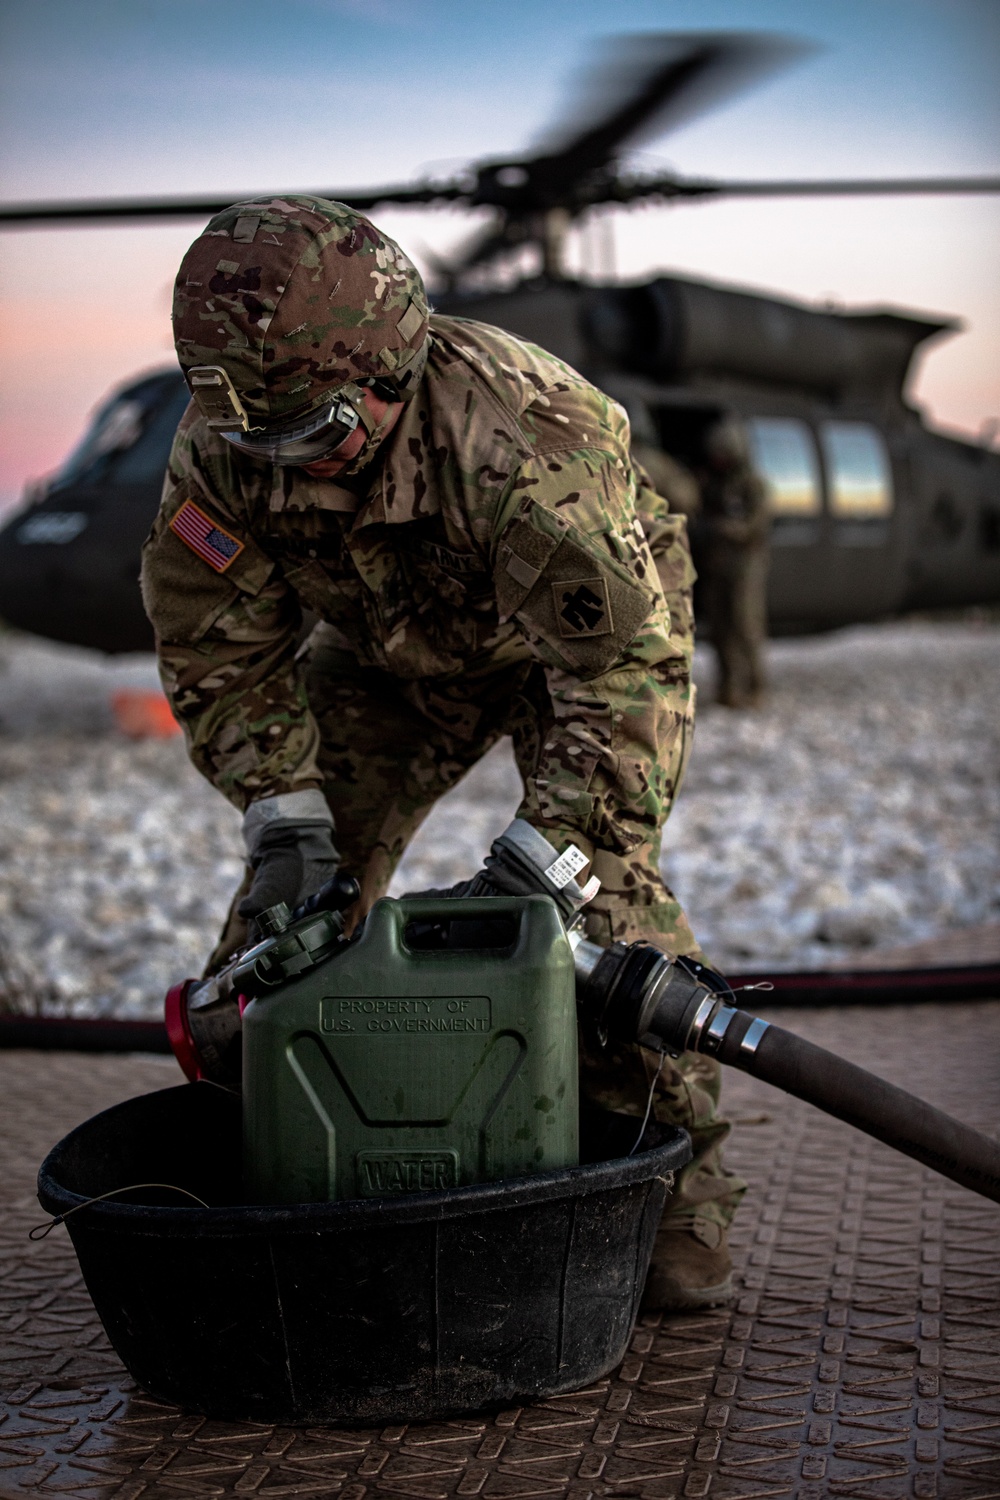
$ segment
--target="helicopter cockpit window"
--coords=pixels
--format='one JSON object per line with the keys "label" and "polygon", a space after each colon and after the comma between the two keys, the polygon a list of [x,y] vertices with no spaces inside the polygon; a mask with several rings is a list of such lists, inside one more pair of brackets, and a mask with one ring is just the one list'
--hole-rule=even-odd
{"label": "helicopter cockpit window", "polygon": [[182,375],[178,372],[154,375],[133,385],[109,401],[100,409],[82,440],[45,488],[48,494],[77,484],[140,483],[155,481],[165,470],[173,435],[189,399]]}
{"label": "helicopter cockpit window", "polygon": [[873,545],[884,541],[893,507],[893,491],[890,461],[882,436],[874,426],[864,422],[830,421],[820,424],[820,438],[826,470],[829,510],[836,524],[837,540],[844,545]]}
{"label": "helicopter cockpit window", "polygon": [[165,473],[174,435],[190,399],[187,387],[181,379],[176,388],[162,401],[148,421],[141,439],[116,459],[113,472],[114,482],[121,484],[143,484],[162,480]]}
{"label": "helicopter cockpit window", "polygon": [[145,410],[143,403],[126,395],[113,401],[101,411],[84,437],[55,475],[51,488],[61,488],[77,481],[102,460],[135,444],[142,432]]}
{"label": "helicopter cockpit window", "polygon": [[772,518],[772,545],[810,545],[819,540],[822,506],[822,496],[819,464],[811,429],[803,422],[795,419],[775,418],[755,418],[747,422],[754,466],[765,485],[769,512]]}

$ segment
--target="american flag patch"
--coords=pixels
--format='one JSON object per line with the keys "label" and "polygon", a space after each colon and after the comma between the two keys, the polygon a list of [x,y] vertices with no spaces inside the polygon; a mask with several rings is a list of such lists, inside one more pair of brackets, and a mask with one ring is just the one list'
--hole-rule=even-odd
{"label": "american flag patch", "polygon": [[194,552],[218,573],[223,573],[244,549],[244,544],[217,524],[190,500],[186,500],[169,524],[172,531]]}

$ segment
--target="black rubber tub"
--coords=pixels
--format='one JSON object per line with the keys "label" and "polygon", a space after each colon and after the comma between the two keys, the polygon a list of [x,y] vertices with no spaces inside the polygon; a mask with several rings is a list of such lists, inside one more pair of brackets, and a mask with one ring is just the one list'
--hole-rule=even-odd
{"label": "black rubber tub", "polygon": [[72,1212],[67,1223],[85,1280],[111,1342],[135,1380],[157,1396],[210,1416],[278,1423],[361,1424],[415,1420],[579,1388],[614,1368],[625,1353],[660,1214],[676,1170],[690,1158],[690,1139],[679,1130],[637,1155],[539,1176],[430,1194],[329,1204],[265,1207],[240,1204],[240,1101],[209,1084],[190,1084],[131,1099],[83,1123],[52,1150],[39,1171],[39,1199],[52,1215],[65,1214],[94,1196],[140,1182],[170,1183],[197,1195],[211,1207],[183,1206],[177,1194],[150,1188]]}

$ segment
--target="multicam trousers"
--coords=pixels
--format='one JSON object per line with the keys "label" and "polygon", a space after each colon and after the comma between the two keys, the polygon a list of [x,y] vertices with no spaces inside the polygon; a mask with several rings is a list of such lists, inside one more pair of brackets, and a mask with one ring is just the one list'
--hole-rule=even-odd
{"label": "multicam trousers", "polygon": [[[323,641],[321,631],[311,646],[307,678],[310,703],[319,725],[322,745],[320,761],[344,867],[360,881],[360,915],[384,894],[405,848],[435,803],[504,735],[510,735],[521,776],[531,775],[546,737],[552,712],[540,666],[522,662],[485,677],[476,687],[464,683],[455,704],[456,732],[444,728],[445,706],[437,696],[433,720],[418,708],[422,687],[360,665],[349,651]],[[690,1133],[694,1147],[693,1161],[680,1173],[670,1205],[671,1216],[728,1224],[745,1186],[722,1168],[720,1148],[731,1127],[717,1112],[721,1073],[716,1061],[689,1053],[675,1061],[634,1045],[600,1050],[581,1036],[581,1096],[584,1103],[635,1120],[638,1131],[653,1090],[652,1116],[658,1123],[680,1125]],[[601,944],[645,938],[673,953],[698,954],[698,945],[681,907],[661,879],[658,841],[625,858],[597,851],[592,868],[603,886],[588,910],[586,935]],[[209,968],[216,968],[245,941],[245,926],[235,914],[236,904],[249,885],[243,883]]]}
{"label": "multicam trousers", "polygon": [[749,707],[759,702],[766,688],[764,657],[767,632],[767,586],[769,566],[769,552],[766,544],[745,545],[720,539],[710,543],[704,565],[706,604],[712,642],[718,658],[717,698],[720,702],[732,707]]}

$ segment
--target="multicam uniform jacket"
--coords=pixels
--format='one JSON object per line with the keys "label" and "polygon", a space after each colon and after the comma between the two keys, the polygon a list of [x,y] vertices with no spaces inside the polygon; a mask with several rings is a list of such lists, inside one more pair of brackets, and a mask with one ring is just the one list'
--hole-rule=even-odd
{"label": "multicam uniform jacket", "polygon": [[[316,759],[318,738],[296,657],[303,607],[315,612],[361,662],[400,678],[425,715],[462,734],[462,689],[520,661],[542,663],[555,722],[519,812],[561,848],[571,840],[621,856],[655,840],[681,774],[691,709],[690,564],[682,518],[673,514],[630,464],[628,423],[620,408],[556,358],[493,327],[435,315],[427,371],[360,491],[249,459],[210,431],[192,405],[175,439],[159,515],[143,554],[143,596],[158,639],[164,685],[199,769],[240,809],[260,797],[322,785]],[[474,709],[464,731],[475,735]]]}

